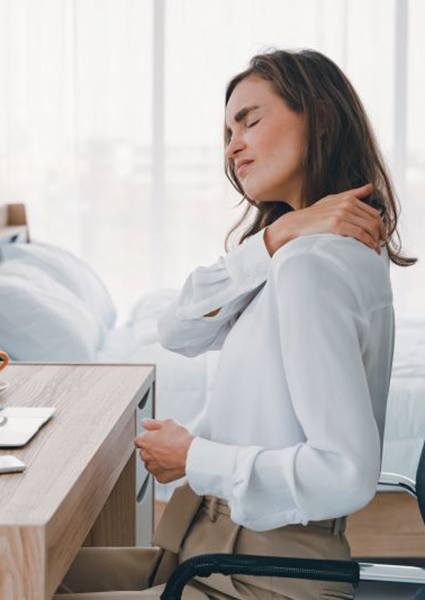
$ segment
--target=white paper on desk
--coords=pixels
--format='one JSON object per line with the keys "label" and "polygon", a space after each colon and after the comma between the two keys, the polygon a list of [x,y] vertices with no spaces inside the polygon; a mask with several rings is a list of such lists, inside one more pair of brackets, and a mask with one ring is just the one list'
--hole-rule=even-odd
{"label": "white paper on desk", "polygon": [[[0,411],[0,447],[13,447],[25,445],[54,413],[56,409],[55,407],[8,407]],[[1,423],[2,417],[6,417],[7,421],[3,426]]]}

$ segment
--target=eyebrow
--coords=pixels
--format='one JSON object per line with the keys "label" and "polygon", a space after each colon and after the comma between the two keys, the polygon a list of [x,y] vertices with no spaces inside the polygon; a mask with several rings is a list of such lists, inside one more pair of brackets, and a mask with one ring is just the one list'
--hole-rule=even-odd
{"label": "eyebrow", "polygon": [[[238,111],[234,117],[234,121],[238,123],[238,122],[242,121],[251,111],[261,108],[260,107],[259,105],[250,105],[252,106],[247,106]],[[230,128],[229,128],[226,123],[226,128],[227,132],[230,132]]]}

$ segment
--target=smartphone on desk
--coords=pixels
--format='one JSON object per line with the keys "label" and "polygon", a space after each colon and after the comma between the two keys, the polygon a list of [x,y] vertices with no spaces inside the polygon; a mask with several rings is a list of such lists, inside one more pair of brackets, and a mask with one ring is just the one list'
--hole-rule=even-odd
{"label": "smartphone on desk", "polygon": [[6,473],[21,472],[25,470],[26,466],[22,461],[11,455],[0,456],[0,474]]}

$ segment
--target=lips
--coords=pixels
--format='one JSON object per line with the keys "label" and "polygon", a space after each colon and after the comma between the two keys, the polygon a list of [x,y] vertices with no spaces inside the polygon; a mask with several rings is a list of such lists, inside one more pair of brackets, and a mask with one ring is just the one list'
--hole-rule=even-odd
{"label": "lips", "polygon": [[237,171],[236,171],[238,176],[242,174],[246,169],[253,161],[254,160],[243,160],[237,167]]}

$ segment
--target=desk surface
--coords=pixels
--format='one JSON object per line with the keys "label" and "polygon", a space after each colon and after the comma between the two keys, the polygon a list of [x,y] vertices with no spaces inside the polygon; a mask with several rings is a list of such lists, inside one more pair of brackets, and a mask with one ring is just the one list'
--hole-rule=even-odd
{"label": "desk surface", "polygon": [[[53,593],[87,535],[124,468],[135,453],[134,447],[136,406],[155,381],[155,365],[103,365],[13,364],[1,373],[2,378],[10,382],[10,388],[0,395],[0,406],[56,406],[56,413],[24,448],[0,450],[0,454],[13,454],[25,462],[28,468],[22,473],[0,475],[0,592],[8,594],[6,587],[17,574],[25,586],[17,595],[0,595],[1,598],[47,598]],[[25,581],[29,582],[38,569],[37,581],[31,583],[33,590],[28,590]]]}

